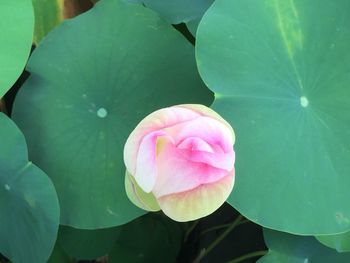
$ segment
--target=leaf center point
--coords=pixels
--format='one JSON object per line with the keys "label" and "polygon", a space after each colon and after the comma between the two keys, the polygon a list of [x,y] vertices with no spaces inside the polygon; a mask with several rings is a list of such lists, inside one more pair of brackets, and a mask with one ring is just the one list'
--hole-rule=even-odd
{"label": "leaf center point", "polygon": [[301,96],[300,98],[300,102],[301,106],[305,108],[309,105],[309,101],[308,100],[305,96]]}
{"label": "leaf center point", "polygon": [[98,109],[97,112],[97,116],[101,118],[105,118],[108,114],[108,111],[104,108],[102,107]]}

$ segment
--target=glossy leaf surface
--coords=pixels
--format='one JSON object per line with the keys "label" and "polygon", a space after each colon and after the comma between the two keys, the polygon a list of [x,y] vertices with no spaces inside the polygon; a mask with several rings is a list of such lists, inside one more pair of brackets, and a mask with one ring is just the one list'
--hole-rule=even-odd
{"label": "glossy leaf surface", "polygon": [[201,76],[209,87],[215,94],[215,101],[212,107],[228,120],[234,128],[237,136],[236,151],[236,184],[232,194],[228,201],[244,215],[253,221],[267,227],[292,233],[307,234],[327,234],[344,232],[350,228],[350,207],[346,201],[350,199],[350,192],[347,188],[350,184],[350,115],[349,90],[350,74],[350,55],[348,51],[350,44],[350,2],[346,0],[333,1],[321,0],[304,1],[300,0],[219,0],[208,10],[201,22],[197,34],[197,60]]}

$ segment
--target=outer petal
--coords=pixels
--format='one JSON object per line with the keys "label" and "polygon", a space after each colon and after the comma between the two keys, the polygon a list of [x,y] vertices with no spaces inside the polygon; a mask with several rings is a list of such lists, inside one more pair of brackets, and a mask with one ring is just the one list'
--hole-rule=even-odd
{"label": "outer petal", "polygon": [[124,149],[124,161],[127,169],[131,174],[135,174],[136,170],[136,160],[139,149],[140,144],[143,138],[148,134],[154,131],[159,130],[170,127],[190,121],[201,116],[199,113],[182,107],[173,106],[173,107],[166,108],[158,110],[152,113],[143,119],[136,127],[129,136],[126,142]]}
{"label": "outer petal", "polygon": [[166,215],[176,221],[182,222],[194,220],[204,217],[212,213],[223,204],[231,193],[234,183],[234,172],[215,183],[202,185],[190,191],[159,197],[158,202],[161,208]]}
{"label": "outer petal", "polygon": [[137,184],[132,175],[130,175],[126,170],[125,179],[125,187],[127,195],[131,202],[133,203],[140,208],[149,211],[159,211],[160,209],[159,205],[158,205],[157,201],[152,193],[145,193]]}
{"label": "outer petal", "polygon": [[144,192],[150,193],[152,190],[156,182],[157,174],[156,158],[157,150],[157,143],[158,137],[166,135],[166,133],[162,131],[154,131],[145,136],[142,140],[140,144],[139,149],[136,160],[136,168],[134,176],[138,184]]}
{"label": "outer petal", "polygon": [[176,148],[170,141],[164,147],[157,157],[157,171],[158,171],[156,184],[153,190],[154,195],[158,198],[162,196],[191,190],[203,184],[213,183],[218,181],[229,174],[229,172],[225,170],[216,168],[210,165],[202,163],[189,161],[182,155],[181,150]]}

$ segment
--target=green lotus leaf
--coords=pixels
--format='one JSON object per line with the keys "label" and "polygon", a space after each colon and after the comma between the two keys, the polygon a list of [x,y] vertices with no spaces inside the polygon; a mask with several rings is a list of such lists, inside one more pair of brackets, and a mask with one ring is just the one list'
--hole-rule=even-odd
{"label": "green lotus leaf", "polygon": [[264,229],[264,236],[266,244],[270,251],[263,257],[256,262],[261,263],[306,263],[304,262],[313,263],[339,263],[350,262],[350,253],[339,253],[334,250],[327,247],[318,242],[314,237],[298,236],[276,231],[272,230]]}
{"label": "green lotus leaf", "polygon": [[175,0],[177,1],[169,0],[171,1],[165,0],[124,0],[133,3],[142,3],[146,6],[157,12],[162,17],[172,24],[178,24],[184,22],[188,22],[197,18],[202,17],[204,13],[210,6],[215,0],[190,0],[192,1],[184,0]]}
{"label": "green lotus leaf", "polygon": [[2,0],[0,3],[0,30],[1,34],[0,51],[0,99],[8,91],[20,75],[27,61],[29,54],[32,42],[34,26],[34,19],[33,8],[30,0]]}
{"label": "green lotus leaf", "polygon": [[266,227],[292,233],[309,235],[341,233],[350,229],[350,207],[347,202],[350,198],[350,164],[350,109],[348,84],[350,80],[350,55],[348,51],[350,44],[349,17],[350,5],[349,0],[341,0],[334,2],[323,0],[236,0],[221,0],[215,2],[203,17],[197,32],[196,53],[200,74],[208,86],[215,94],[215,101],[212,107],[228,120],[234,128],[237,136],[236,151],[236,184],[228,202],[249,219]]}
{"label": "green lotus leaf", "polygon": [[196,37],[196,33],[200,22],[201,20],[201,18],[196,18],[198,19],[192,20],[186,23],[186,25],[191,34],[195,37]]}
{"label": "green lotus leaf", "polygon": [[91,230],[87,230],[77,229],[65,226],[61,226],[59,231],[58,240],[60,245],[67,254],[77,259],[92,260],[98,258],[107,254],[111,250],[119,235],[119,227]]}
{"label": "green lotus leaf", "polygon": [[337,250],[339,252],[350,252],[350,232],[345,232],[345,233],[334,235],[330,235],[316,236],[316,239],[324,245]]}
{"label": "green lotus leaf", "polygon": [[68,256],[64,251],[60,245],[56,243],[56,244],[52,253],[47,263],[74,263],[75,261]]}
{"label": "green lotus leaf", "polygon": [[83,229],[105,228],[124,224],[145,213],[132,204],[127,198],[124,186],[125,167],[123,161],[123,148],[128,135],[142,118],[157,109],[175,104],[186,103],[210,104],[212,96],[201,80],[196,67],[193,47],[182,35],[161,19],[152,11],[140,5],[129,4],[116,0],[105,0],[97,3],[92,10],[62,24],[45,38],[33,53],[29,62],[28,69],[32,75],[21,89],[16,99],[13,112],[13,117],[24,132],[27,139],[31,158],[52,178],[59,196],[61,208],[61,224]]}
{"label": "green lotus leaf", "polygon": [[172,262],[176,262],[176,258],[179,252],[183,236],[179,224],[164,216],[157,214],[148,214],[137,219],[132,222],[120,227],[120,234],[112,250],[109,254],[109,263],[129,262],[135,263],[152,262],[157,263]]}
{"label": "green lotus leaf", "polygon": [[34,43],[37,44],[52,30],[63,21],[64,17],[63,16],[63,10],[64,0],[32,0],[33,5],[35,14],[35,20],[34,39]]}
{"label": "green lotus leaf", "polygon": [[49,257],[54,246],[57,234],[59,219],[59,206],[57,197],[54,186],[46,174],[28,160],[26,143],[23,135],[11,120],[6,117],[3,113],[0,113],[0,212],[0,252],[12,261],[18,263],[45,263]]}

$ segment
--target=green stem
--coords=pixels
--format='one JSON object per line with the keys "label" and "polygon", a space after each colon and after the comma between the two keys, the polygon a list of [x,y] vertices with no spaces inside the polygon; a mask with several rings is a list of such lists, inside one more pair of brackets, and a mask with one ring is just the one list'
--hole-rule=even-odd
{"label": "green stem", "polygon": [[188,238],[197,225],[198,225],[199,221],[200,220],[196,220],[188,229],[185,234],[184,238],[184,242],[186,242]]}
{"label": "green stem", "polygon": [[261,250],[263,251],[256,251],[239,257],[227,262],[228,263],[238,263],[243,261],[247,259],[253,258],[256,257],[263,256],[268,252],[265,250]]}
{"label": "green stem", "polygon": [[201,260],[203,258],[209,253],[225,238],[240,222],[243,218],[240,214],[231,225],[216,239],[215,238],[214,242],[209,245],[206,249],[202,249],[200,253],[196,259],[195,259],[194,263],[199,263]]}
{"label": "green stem", "polygon": [[[209,232],[215,231],[218,230],[229,227],[232,223],[228,223],[226,224],[225,224],[214,226],[203,231],[200,235],[201,236],[202,236],[208,233]],[[243,224],[251,222],[248,220],[244,219],[240,221],[237,225],[238,226]]]}
{"label": "green stem", "polygon": [[229,234],[239,223],[242,219],[243,218],[240,214],[231,225],[215,240],[214,241],[206,250],[206,253],[204,254],[207,254],[213,249]]}

